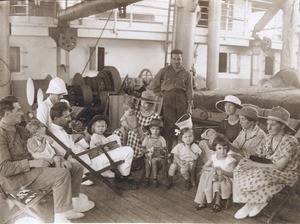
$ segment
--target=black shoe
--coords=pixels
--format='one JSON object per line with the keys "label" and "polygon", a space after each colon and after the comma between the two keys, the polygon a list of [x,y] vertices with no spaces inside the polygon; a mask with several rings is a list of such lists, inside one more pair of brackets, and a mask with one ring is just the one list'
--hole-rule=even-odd
{"label": "black shoe", "polygon": [[190,180],[185,180],[185,184],[184,188],[185,190],[189,190],[191,188],[191,184]]}
{"label": "black shoe", "polygon": [[153,186],[156,188],[158,188],[160,185],[159,181],[156,179],[154,179],[153,182]]}
{"label": "black shoe", "polygon": [[144,187],[149,187],[151,184],[150,179],[148,178],[146,178],[143,184]]}
{"label": "black shoe", "polygon": [[173,181],[173,177],[171,176],[169,176],[167,180],[167,182],[165,188],[167,190],[171,188],[172,186]]}

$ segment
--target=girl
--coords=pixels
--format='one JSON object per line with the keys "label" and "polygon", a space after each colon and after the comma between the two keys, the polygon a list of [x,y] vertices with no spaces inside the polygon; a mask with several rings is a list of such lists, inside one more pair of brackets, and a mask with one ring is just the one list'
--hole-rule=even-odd
{"label": "girl", "polygon": [[211,157],[211,158],[203,167],[203,172],[200,179],[196,195],[194,200],[197,204],[195,210],[200,210],[206,207],[205,198],[207,203],[211,203],[214,197],[215,201],[212,210],[214,212],[218,212],[222,210],[221,203],[221,197],[224,199],[228,199],[232,192],[232,183],[233,171],[236,165],[236,161],[234,158],[227,154],[229,150],[229,140],[222,134],[217,134],[213,142],[213,146],[216,151]]}
{"label": "girl", "polygon": [[152,119],[149,126],[150,131],[150,135],[146,136],[142,143],[143,150],[145,153],[145,179],[144,186],[146,187],[150,186],[150,174],[152,171],[153,177],[153,181],[154,187],[159,187],[159,183],[157,179],[158,169],[159,166],[165,158],[166,154],[167,154],[166,143],[165,139],[160,135],[163,125],[162,121],[159,119]]}
{"label": "girl", "polygon": [[224,134],[229,140],[231,143],[236,138],[242,129],[240,123],[239,116],[237,113],[237,109],[241,109],[242,107],[241,102],[238,97],[231,95],[227,95],[224,100],[218,101],[215,106],[220,111],[224,113],[226,113],[227,117],[220,123],[220,133]]}
{"label": "girl", "polygon": [[190,128],[184,128],[180,131],[179,138],[179,143],[172,149],[171,153],[174,155],[173,162],[170,166],[169,171],[169,175],[166,186],[166,189],[170,189],[172,185],[174,173],[179,169],[181,173],[185,180],[185,189],[188,190],[191,188],[190,172],[191,172],[194,165],[198,157],[201,153],[202,152],[198,145],[194,143],[193,144],[194,138],[194,134],[192,129]]}

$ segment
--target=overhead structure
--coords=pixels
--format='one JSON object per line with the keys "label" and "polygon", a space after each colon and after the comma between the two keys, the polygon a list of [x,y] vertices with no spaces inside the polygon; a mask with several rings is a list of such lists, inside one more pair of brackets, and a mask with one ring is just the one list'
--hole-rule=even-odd
{"label": "overhead structure", "polygon": [[76,4],[65,9],[59,11],[57,17],[59,23],[64,23],[75,20],[76,19],[81,18],[100,13],[117,8],[120,8],[125,7],[130,4],[132,4],[136,2],[143,1],[141,0],[90,0],[85,0],[80,3]]}
{"label": "overhead structure", "polygon": [[4,98],[3,97],[11,94],[10,89],[10,67],[9,69],[10,61],[9,39],[9,1],[0,1],[0,46],[1,44],[0,51],[0,99]]}
{"label": "overhead structure", "polygon": [[264,28],[269,22],[277,13],[284,5],[286,2],[286,0],[276,0],[265,13],[262,18],[258,21],[254,27],[253,31],[253,35],[254,35],[258,32],[262,31]]}
{"label": "overhead structure", "polygon": [[183,66],[190,70],[193,66],[194,52],[194,45],[195,33],[197,22],[197,7],[198,1],[192,0],[183,0],[179,1],[177,0],[176,5],[177,9],[175,11],[176,23],[174,28],[175,32],[175,48],[183,50]]}

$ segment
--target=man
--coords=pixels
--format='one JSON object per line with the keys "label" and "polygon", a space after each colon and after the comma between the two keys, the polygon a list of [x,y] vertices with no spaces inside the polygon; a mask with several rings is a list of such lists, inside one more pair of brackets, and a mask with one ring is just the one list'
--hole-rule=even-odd
{"label": "man", "polygon": [[[71,116],[68,104],[65,102],[59,102],[54,104],[50,111],[50,115],[53,122],[50,126],[49,129],[56,137],[76,154],[81,152],[89,147],[89,145],[83,137],[77,144],[72,138],[72,136],[67,133],[64,128],[68,127],[68,123],[71,122]],[[130,174],[130,170],[134,153],[132,148],[128,146],[117,148],[109,151],[108,153],[112,159],[112,160],[116,161],[120,160],[124,160],[124,163],[119,166],[118,168],[120,172],[123,176],[123,178],[117,180],[118,182],[127,183],[133,188],[137,188],[136,187],[135,183],[131,180],[126,177]],[[85,161],[92,168],[97,171],[111,164],[105,155],[106,154],[102,154],[90,160],[86,158]],[[56,143],[54,143],[53,146],[57,151],[58,154],[64,156],[66,152],[62,147]],[[108,175],[107,177],[114,177],[112,176]],[[105,177],[104,173],[101,174]],[[118,176],[115,177],[118,178]]]}
{"label": "man", "polygon": [[46,93],[50,96],[40,104],[37,109],[37,113],[36,115],[37,119],[41,121],[46,127],[49,127],[52,122],[51,118],[50,117],[50,110],[53,105],[54,104],[61,101],[63,98],[63,96],[68,94],[65,83],[61,78],[57,77],[54,77],[50,82],[47,90]]}
{"label": "man", "polygon": [[17,125],[21,122],[21,117],[23,113],[17,99],[12,96],[8,96],[0,101],[0,115],[1,119],[0,124],[0,179],[4,188],[11,193],[15,195],[21,190],[25,189],[32,190],[36,190],[45,189],[53,191],[54,205],[54,214],[55,212],[54,222],[60,223],[64,222],[68,222],[68,219],[75,219],[83,217],[85,214],[73,210],[72,200],[72,196],[78,198],[80,190],[80,185],[83,173],[83,169],[78,163],[71,163],[62,159],[62,168],[57,168],[53,167],[49,168],[50,165],[48,161],[41,159],[33,159],[27,148],[27,140],[29,136],[27,130],[23,127]]}
{"label": "man", "polygon": [[183,52],[175,48],[171,53],[171,65],[165,67],[160,70],[146,89],[151,90],[157,93],[161,92],[163,95],[163,113],[164,127],[165,137],[167,141],[169,152],[172,148],[174,143],[173,142],[175,139],[174,127],[175,123],[180,117],[186,113],[191,113],[193,102],[193,86],[192,75],[187,69],[182,66],[182,58]]}

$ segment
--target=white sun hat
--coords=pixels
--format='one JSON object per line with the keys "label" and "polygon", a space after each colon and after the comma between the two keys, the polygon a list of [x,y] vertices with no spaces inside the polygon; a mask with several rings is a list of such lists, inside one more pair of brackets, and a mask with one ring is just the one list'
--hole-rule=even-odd
{"label": "white sun hat", "polygon": [[227,95],[224,100],[221,100],[217,102],[215,106],[216,106],[217,109],[222,112],[225,112],[225,108],[224,107],[226,102],[232,103],[233,104],[239,109],[243,108],[242,107],[240,99],[238,97],[231,95]]}
{"label": "white sun hat", "polygon": [[64,80],[58,77],[56,77],[52,79],[49,84],[48,88],[46,92],[48,94],[58,94],[67,95],[68,93],[67,91],[65,82],[63,81]]}

